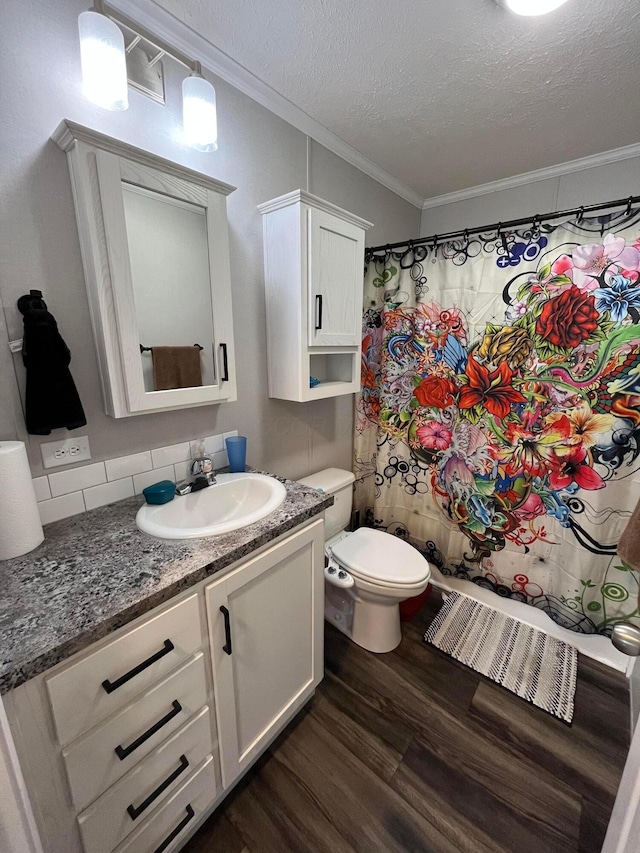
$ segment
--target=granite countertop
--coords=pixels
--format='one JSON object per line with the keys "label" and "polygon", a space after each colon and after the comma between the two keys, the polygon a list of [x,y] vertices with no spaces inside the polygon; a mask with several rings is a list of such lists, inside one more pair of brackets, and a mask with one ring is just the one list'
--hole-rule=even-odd
{"label": "granite countertop", "polygon": [[321,513],[334,502],[332,497],[278,476],[287,489],[287,496],[279,508],[262,520],[242,529],[205,539],[161,540],[140,532],[135,523],[136,510],[145,502],[141,495],[45,526],[45,540],[38,548],[24,556],[0,562],[0,694],[9,691],[195,584],[220,571],[305,521]]}

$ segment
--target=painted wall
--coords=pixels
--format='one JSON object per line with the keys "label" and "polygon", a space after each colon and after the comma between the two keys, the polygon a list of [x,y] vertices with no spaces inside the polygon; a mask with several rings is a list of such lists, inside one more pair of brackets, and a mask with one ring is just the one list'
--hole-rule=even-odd
{"label": "painted wall", "polygon": [[[93,460],[99,460],[195,437],[238,429],[249,437],[248,462],[294,478],[327,465],[351,467],[353,398],[348,396],[301,405],[267,398],[265,310],[264,306],[261,219],[255,205],[292,190],[306,187],[308,139],[300,132],[224,82],[212,77],[218,98],[219,150],[209,155],[186,149],[180,141],[182,69],[169,60],[165,63],[167,103],[164,107],[131,91],[129,110],[119,115],[91,106],[81,95],[77,15],[91,4],[77,0],[2,0],[3,49],[0,59],[2,86],[2,121],[0,125],[0,235],[0,293],[10,340],[21,337],[21,318],[15,306],[16,299],[30,288],[40,288],[73,354],[71,368],[85,408]],[[103,414],[66,157],[48,137],[65,117],[223,180],[239,188],[228,199],[239,402],[117,420]],[[309,191],[376,223],[368,239],[379,244],[418,234],[420,211],[316,143],[309,144]],[[14,438],[24,426],[10,415],[14,391],[5,351],[0,359],[0,438]],[[39,445],[42,437],[28,439],[33,474],[42,473]],[[24,372],[17,357],[13,358],[20,382]],[[6,348],[5,333],[0,322],[0,349]],[[55,431],[48,440],[65,437],[67,431]]]}
{"label": "painted wall", "polygon": [[507,220],[608,201],[640,194],[640,156],[615,163],[603,165],[515,187],[423,210],[420,236],[430,236],[434,234],[475,227]]}

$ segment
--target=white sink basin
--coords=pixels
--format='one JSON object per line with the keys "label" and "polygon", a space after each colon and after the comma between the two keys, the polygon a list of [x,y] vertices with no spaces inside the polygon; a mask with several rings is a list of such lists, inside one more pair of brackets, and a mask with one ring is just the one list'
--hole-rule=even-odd
{"label": "white sink basin", "polygon": [[283,484],[272,477],[255,473],[217,474],[217,483],[185,496],[177,496],[170,502],[159,506],[146,504],[141,507],[136,516],[136,523],[139,529],[152,536],[168,539],[202,538],[224,533],[247,526],[265,517],[279,507],[286,497],[286,490]]}

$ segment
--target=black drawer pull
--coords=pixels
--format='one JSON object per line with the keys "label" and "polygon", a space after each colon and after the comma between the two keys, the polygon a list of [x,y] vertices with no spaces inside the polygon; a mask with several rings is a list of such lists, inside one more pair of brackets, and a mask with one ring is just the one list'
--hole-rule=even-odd
{"label": "black drawer pull", "polygon": [[220,346],[222,350],[223,362],[223,374],[221,377],[221,381],[229,381],[228,353],[226,343],[221,343]]}
{"label": "black drawer pull", "polygon": [[156,849],[153,853],[162,853],[180,833],[195,815],[194,811],[190,803],[186,807],[186,816],[171,832]]}
{"label": "black drawer pull", "polygon": [[170,639],[166,639],[163,644],[163,648],[114,681],[106,680],[102,682],[102,688],[109,694],[116,690],[130,680],[174,649],[174,645]]}
{"label": "black drawer pull", "polygon": [[232,655],[232,648],[231,631],[229,610],[224,606],[220,606],[220,612],[224,615],[225,638],[225,645],[223,645],[223,649],[228,655]]}
{"label": "black drawer pull", "polygon": [[172,704],[172,709],[167,715],[157,722],[127,747],[123,747],[119,745],[115,748],[115,752],[120,760],[124,760],[127,757],[171,720],[174,717],[182,711],[182,706],[178,700],[174,700]]}
{"label": "black drawer pull", "polygon": [[132,820],[136,820],[171,784],[176,779],[189,767],[189,761],[183,753],[179,758],[180,763],[179,767],[170,774],[142,803],[136,808],[132,803],[127,807],[127,811]]}
{"label": "black drawer pull", "polygon": [[316,321],[315,330],[322,330],[322,320],[323,298],[319,293],[316,297]]}

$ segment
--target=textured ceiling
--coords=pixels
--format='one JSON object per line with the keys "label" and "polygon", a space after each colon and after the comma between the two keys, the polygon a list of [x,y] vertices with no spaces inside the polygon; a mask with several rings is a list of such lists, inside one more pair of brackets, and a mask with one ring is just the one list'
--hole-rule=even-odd
{"label": "textured ceiling", "polygon": [[521,18],[488,0],[280,0],[156,0],[165,8],[375,163],[424,196],[429,197],[548,166],[640,141],[640,3],[636,0],[569,0],[563,8],[541,18]]}

